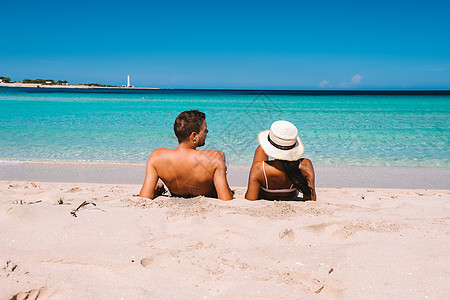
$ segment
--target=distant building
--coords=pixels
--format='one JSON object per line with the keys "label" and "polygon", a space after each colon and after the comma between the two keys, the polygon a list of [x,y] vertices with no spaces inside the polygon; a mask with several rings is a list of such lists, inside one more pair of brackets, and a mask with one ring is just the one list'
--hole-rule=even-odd
{"label": "distant building", "polygon": [[127,78],[127,87],[131,87],[130,80],[130,76],[128,73]]}

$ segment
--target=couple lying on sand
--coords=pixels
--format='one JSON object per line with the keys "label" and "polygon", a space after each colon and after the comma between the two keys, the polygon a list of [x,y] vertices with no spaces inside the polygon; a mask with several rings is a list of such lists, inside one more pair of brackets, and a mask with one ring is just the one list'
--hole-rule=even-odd
{"label": "couple lying on sand", "polygon": [[[153,151],[147,162],[145,179],[139,196],[152,199],[166,192],[163,183],[158,182],[160,178],[169,190],[172,196],[181,197],[193,197],[201,195],[227,200],[233,199],[233,194],[227,182],[225,156],[222,151],[208,150],[195,150],[204,145],[208,131],[204,113],[197,110],[181,112],[177,117],[174,124],[174,131],[179,143],[178,148],[174,149],[159,148]],[[272,124],[271,129],[262,132],[258,135],[259,145],[256,150],[249,176],[248,187],[245,196],[246,200],[267,199],[293,199],[297,197],[299,190],[303,195],[303,200],[316,200],[314,171],[311,161],[305,158],[300,158],[304,151],[304,147],[298,135],[297,129],[292,123],[285,121],[277,121]],[[269,162],[268,157],[275,158]]]}

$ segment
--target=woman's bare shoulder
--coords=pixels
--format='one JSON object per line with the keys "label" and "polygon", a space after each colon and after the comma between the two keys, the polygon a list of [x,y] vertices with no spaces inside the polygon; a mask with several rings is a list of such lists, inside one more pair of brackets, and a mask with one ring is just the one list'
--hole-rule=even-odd
{"label": "woman's bare shoulder", "polygon": [[312,163],[310,159],[306,158],[303,158],[300,165],[300,170],[308,174],[314,174],[314,168]]}
{"label": "woman's bare shoulder", "polygon": [[312,162],[311,160],[307,158],[303,158],[301,161],[300,169],[301,168],[311,168],[313,167]]}
{"label": "woman's bare shoulder", "polygon": [[251,167],[250,173],[253,174],[251,173],[257,174],[262,173],[262,171],[263,161],[256,161],[258,162],[253,162],[252,166]]}

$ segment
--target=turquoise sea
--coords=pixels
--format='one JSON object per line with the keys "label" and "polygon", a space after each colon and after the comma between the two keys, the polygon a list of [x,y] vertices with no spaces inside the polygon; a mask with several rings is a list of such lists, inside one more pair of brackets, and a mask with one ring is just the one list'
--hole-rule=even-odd
{"label": "turquoise sea", "polygon": [[173,131],[174,118],[183,110],[196,109],[205,112],[209,132],[204,149],[216,149],[225,151],[228,165],[250,165],[253,153],[257,145],[257,133],[269,128],[272,122],[281,119],[289,121],[296,125],[306,150],[304,156],[309,158],[318,166],[381,166],[450,168],[450,95],[446,93],[438,95],[426,94],[377,93],[268,91],[163,90],[129,90],[93,92],[89,90],[54,90],[30,88],[0,88],[0,161],[7,163],[18,163],[32,161],[55,163],[63,161],[94,162],[145,162],[152,150],[159,147],[175,148],[177,144]]}

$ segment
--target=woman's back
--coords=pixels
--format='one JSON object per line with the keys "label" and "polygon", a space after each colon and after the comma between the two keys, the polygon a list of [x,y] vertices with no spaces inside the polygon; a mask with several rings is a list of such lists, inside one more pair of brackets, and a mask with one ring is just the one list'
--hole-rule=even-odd
{"label": "woman's back", "polygon": [[263,175],[264,179],[260,181],[260,197],[270,199],[275,198],[293,198],[297,196],[298,192],[297,188],[294,187],[294,185],[286,173],[282,161],[276,160],[274,161],[265,161],[261,162]]}
{"label": "woman's back", "polygon": [[[303,194],[303,200],[316,200],[314,177],[314,170],[310,160],[301,158],[304,151],[304,147],[298,135],[298,131],[294,124],[287,121],[280,120],[273,123],[270,130],[264,130],[258,134],[258,141],[260,145],[256,149],[253,162],[249,175],[248,188],[244,198],[250,200],[263,199],[286,199],[296,197],[300,190]],[[275,159],[272,161],[268,161],[269,156]]]}
{"label": "woman's back", "polygon": [[[245,198],[249,200],[264,199],[292,199],[298,197],[298,190],[289,177],[285,169],[284,162],[281,160],[268,160],[268,157],[260,146],[256,149],[252,167],[251,168],[249,176],[248,188],[246,193]],[[303,195],[304,200],[316,200],[314,181],[314,170],[310,160],[301,158],[297,163],[298,170],[306,179],[311,190],[311,195]]]}

